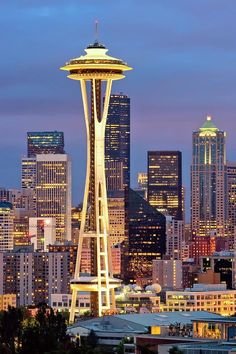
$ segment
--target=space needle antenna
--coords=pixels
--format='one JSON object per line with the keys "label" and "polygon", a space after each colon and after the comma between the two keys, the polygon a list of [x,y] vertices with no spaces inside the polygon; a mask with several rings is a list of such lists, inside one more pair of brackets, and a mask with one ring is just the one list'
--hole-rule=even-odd
{"label": "space needle antenna", "polygon": [[99,21],[97,20],[95,20],[95,42],[98,42],[99,34]]}

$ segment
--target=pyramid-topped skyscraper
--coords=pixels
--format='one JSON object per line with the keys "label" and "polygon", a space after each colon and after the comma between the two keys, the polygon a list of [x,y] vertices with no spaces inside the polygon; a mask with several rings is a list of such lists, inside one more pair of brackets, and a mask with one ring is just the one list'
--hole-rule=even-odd
{"label": "pyramid-topped skyscraper", "polygon": [[201,128],[193,134],[191,177],[191,221],[192,231],[194,231],[197,236],[210,236],[214,235],[219,236],[225,236],[226,212],[226,152],[225,145],[226,133],[218,129],[212,120],[212,118],[208,116]]}

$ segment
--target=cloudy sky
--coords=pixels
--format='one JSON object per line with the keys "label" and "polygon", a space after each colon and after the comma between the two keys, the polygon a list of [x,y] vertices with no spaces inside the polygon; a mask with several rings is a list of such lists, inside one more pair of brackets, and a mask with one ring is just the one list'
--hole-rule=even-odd
{"label": "cloudy sky", "polygon": [[191,133],[201,125],[208,114],[212,115],[218,127],[227,131],[227,145],[228,159],[236,161],[236,20],[236,0],[230,0],[93,0],[1,0],[0,5],[0,114],[1,121],[0,138],[0,186],[18,187],[20,183],[20,157],[26,153],[26,132],[36,130],[63,130],[65,134],[66,150],[71,154],[73,163],[73,185],[74,203],[82,199],[85,165],[85,134],[79,84],[65,78],[65,73],[57,69],[69,59],[81,55],[84,48],[94,40],[94,22],[97,18],[100,23],[100,41],[108,47],[111,55],[124,59],[135,69],[124,80],[114,83],[113,92],[122,92],[128,94],[131,98],[132,181],[135,186],[137,171],[146,170],[146,150],[177,149],[183,151],[184,182],[189,190],[189,167],[191,159]]}

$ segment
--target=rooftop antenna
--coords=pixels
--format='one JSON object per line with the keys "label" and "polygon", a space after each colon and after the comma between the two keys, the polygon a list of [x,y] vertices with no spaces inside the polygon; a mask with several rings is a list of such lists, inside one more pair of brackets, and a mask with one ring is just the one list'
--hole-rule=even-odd
{"label": "rooftop antenna", "polygon": [[99,32],[98,29],[99,21],[97,20],[95,20],[95,43],[98,43]]}

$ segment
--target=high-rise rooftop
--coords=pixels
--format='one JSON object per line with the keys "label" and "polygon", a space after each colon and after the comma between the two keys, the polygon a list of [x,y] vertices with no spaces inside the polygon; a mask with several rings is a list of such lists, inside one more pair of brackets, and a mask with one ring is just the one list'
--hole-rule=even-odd
{"label": "high-rise rooftop", "polygon": [[28,157],[34,157],[38,154],[63,154],[64,152],[64,134],[63,132],[53,131],[45,131],[41,132],[28,132],[27,135],[27,145]]}

